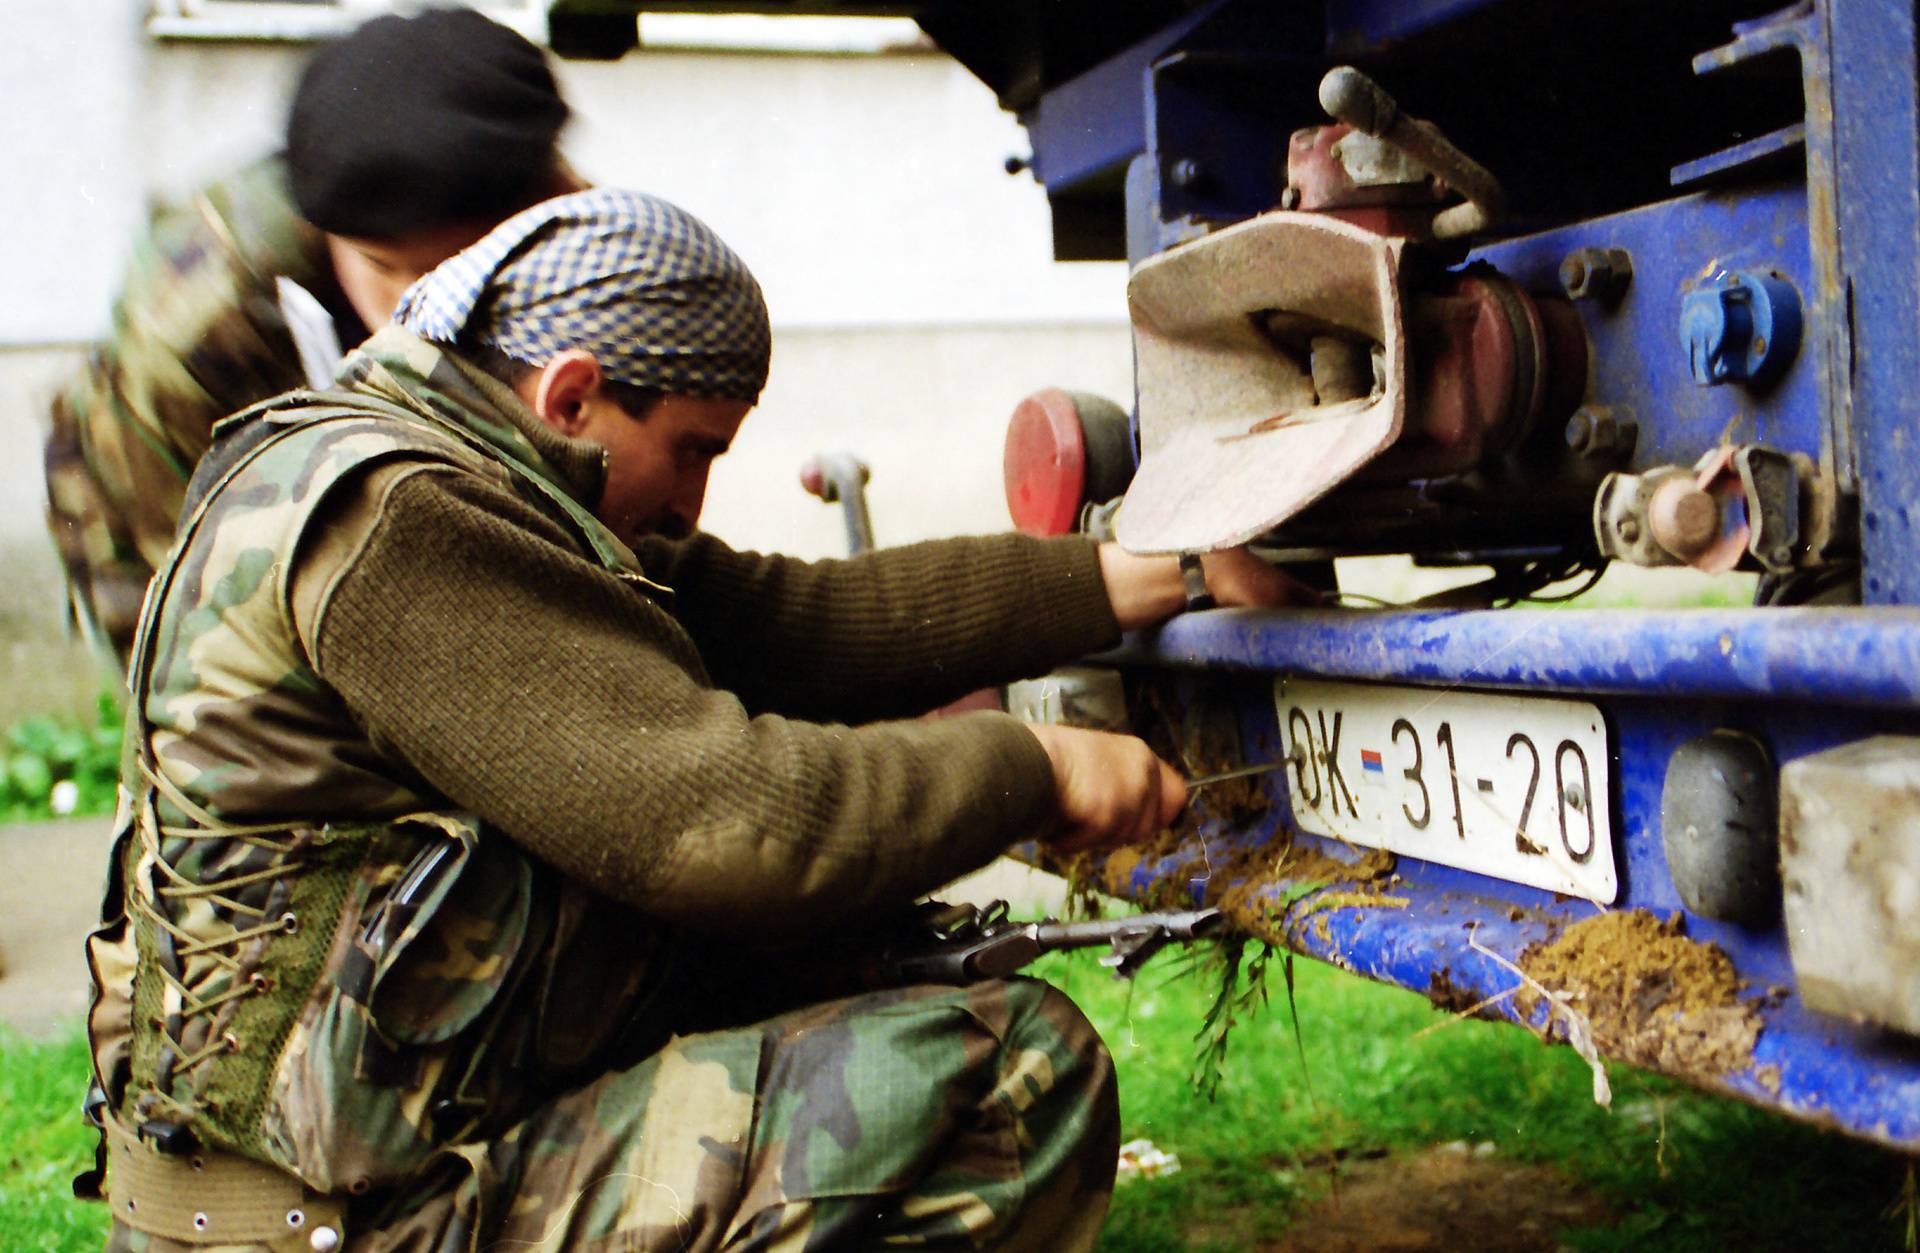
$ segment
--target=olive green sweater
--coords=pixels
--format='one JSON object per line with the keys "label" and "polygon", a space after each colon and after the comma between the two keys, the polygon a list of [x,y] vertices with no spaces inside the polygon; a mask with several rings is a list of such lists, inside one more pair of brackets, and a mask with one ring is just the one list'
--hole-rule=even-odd
{"label": "olive green sweater", "polygon": [[[1006,536],[938,541],[822,563],[738,553],[710,537],[642,545],[642,567],[674,595],[652,597],[582,557],[553,523],[513,495],[443,463],[403,461],[354,479],[330,504],[320,535],[295,563],[295,622],[315,667],[382,751],[402,761],[429,786],[597,891],[671,921],[776,928],[908,899],[975,868],[1044,825],[1054,804],[1051,771],[1038,742],[1014,719],[995,713],[895,722],[983,685],[1034,674],[1119,638],[1091,542]],[[497,400],[590,505],[605,479],[601,450],[551,433],[507,394]]]}

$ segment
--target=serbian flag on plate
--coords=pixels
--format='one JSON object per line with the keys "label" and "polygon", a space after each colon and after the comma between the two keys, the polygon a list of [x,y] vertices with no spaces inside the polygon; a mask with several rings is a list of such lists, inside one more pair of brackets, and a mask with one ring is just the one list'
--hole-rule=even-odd
{"label": "serbian flag on plate", "polygon": [[1382,756],[1378,751],[1362,749],[1360,753],[1361,761],[1364,770],[1368,772],[1383,772]]}

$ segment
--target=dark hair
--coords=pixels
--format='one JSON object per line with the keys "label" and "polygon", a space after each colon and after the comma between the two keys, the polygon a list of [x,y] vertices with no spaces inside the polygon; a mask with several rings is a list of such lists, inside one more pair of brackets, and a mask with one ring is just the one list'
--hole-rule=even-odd
{"label": "dark hair", "polygon": [[[542,367],[507,355],[494,346],[474,341],[465,341],[454,347],[462,358],[482,371],[512,387],[538,372]],[[602,391],[624,412],[637,420],[644,420],[668,393],[660,390],[644,388],[602,375]]]}
{"label": "dark hair", "polygon": [[467,9],[432,9],[409,18],[378,17],[314,55],[299,79],[288,120],[286,154],[292,194],[302,216],[323,231],[386,240],[429,226],[501,220],[551,193],[561,168],[555,142],[568,113],[543,52],[511,29]]}

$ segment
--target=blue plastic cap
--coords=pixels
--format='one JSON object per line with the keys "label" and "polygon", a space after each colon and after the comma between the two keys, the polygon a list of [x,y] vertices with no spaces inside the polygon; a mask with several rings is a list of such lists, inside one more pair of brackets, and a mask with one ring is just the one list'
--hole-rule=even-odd
{"label": "blue plastic cap", "polygon": [[1683,295],[1679,328],[1694,382],[1704,386],[1737,381],[1758,384],[1774,379],[1796,353],[1802,329],[1798,294],[1789,282],[1769,272],[1733,271],[1717,275],[1708,285]]}

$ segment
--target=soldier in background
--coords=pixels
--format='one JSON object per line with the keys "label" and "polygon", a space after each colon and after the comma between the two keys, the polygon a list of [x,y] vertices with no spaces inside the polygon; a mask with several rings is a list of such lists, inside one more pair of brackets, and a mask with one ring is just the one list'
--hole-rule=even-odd
{"label": "soldier in background", "polygon": [[50,527],[69,581],[73,611],[95,643],[125,666],[134,625],[150,577],[172,540],[186,484],[217,420],[260,400],[303,385],[326,386],[340,353],[386,322],[406,285],[513,213],[539,200],[580,188],[554,145],[568,112],[541,51],[516,33],[467,10],[434,10],[412,18],[380,17],[321,51],[304,70],[291,105],[285,152],[212,184],[185,204],[160,210],[135,248],[107,337],[55,401],[45,457]]}
{"label": "soldier in background", "polygon": [[[103,924],[89,946],[97,997],[89,1022],[116,1250],[621,1248],[639,1250],[1002,1249],[1068,1253],[1092,1247],[1115,1171],[1118,1124],[1111,1063],[1090,1025],[1064,995],[1030,979],[864,991],[850,974],[877,919],[1034,835],[1065,850],[1145,841],[1178,813],[1185,787],[1137,738],[976,713],[928,722],[907,716],[980,686],[1038,672],[1176,613],[1188,598],[1178,564],[1078,538],[956,538],[817,563],[734,551],[696,530],[708,477],[766,383],[771,337],[759,287],[738,257],[696,218],[647,196],[602,189],[552,199],[517,215],[411,287],[391,324],[347,358],[336,391],[280,398],[228,424],[195,475],[178,547],[158,576],[136,642],[125,797]],[[1207,589],[1224,604],[1280,604],[1296,589],[1255,557],[1209,554]]]}

